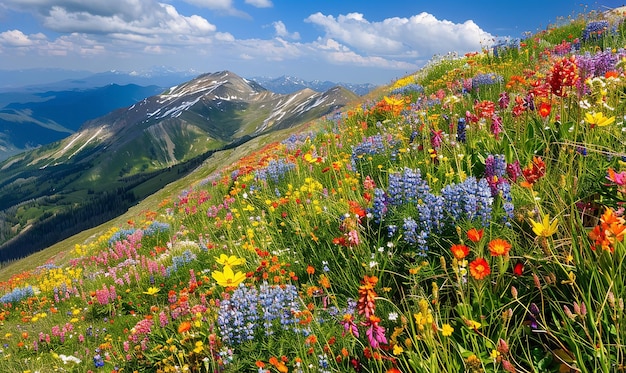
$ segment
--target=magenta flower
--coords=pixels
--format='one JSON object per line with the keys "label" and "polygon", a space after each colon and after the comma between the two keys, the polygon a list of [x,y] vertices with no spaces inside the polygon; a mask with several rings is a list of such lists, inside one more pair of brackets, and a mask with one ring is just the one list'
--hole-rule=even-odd
{"label": "magenta flower", "polygon": [[378,348],[382,344],[388,344],[385,335],[385,328],[379,325],[380,320],[381,319],[373,315],[371,315],[368,321],[365,325],[370,327],[366,331],[366,335],[370,344],[372,348]]}
{"label": "magenta flower", "polygon": [[342,321],[341,322],[344,328],[344,332],[342,334],[342,338],[347,333],[349,333],[354,336],[358,338],[359,337],[359,333],[357,325],[354,322],[354,318],[352,314],[345,314]]}

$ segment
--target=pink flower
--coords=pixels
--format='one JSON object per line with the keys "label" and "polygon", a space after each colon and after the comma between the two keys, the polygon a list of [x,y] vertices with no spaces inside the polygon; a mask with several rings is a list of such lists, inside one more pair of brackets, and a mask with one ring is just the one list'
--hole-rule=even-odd
{"label": "pink flower", "polygon": [[371,315],[368,321],[365,325],[370,327],[366,331],[367,338],[372,348],[378,348],[382,344],[388,344],[385,335],[385,328],[379,325],[380,320],[381,319],[373,315]]}
{"label": "pink flower", "polygon": [[354,319],[353,315],[349,314],[345,314],[342,321],[340,322],[343,324],[344,328],[344,332],[342,334],[342,338],[347,333],[349,333],[356,337],[359,337],[359,333],[357,325],[354,323]]}
{"label": "pink flower", "polygon": [[606,178],[611,181],[620,186],[626,186],[626,171],[623,171],[619,173],[617,173],[611,168],[608,169],[608,174]]}

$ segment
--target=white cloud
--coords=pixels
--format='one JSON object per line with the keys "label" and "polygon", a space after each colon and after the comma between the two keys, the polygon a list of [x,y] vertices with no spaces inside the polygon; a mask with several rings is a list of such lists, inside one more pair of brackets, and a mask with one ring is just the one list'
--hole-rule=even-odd
{"label": "white cloud", "polygon": [[157,9],[153,9],[152,13],[144,14],[132,19],[125,19],[123,14],[115,14],[106,16],[84,12],[73,12],[65,8],[54,6],[44,20],[44,24],[47,28],[59,32],[75,32],[99,34],[120,33],[133,33],[145,35],[156,34],[180,34],[205,35],[215,31],[216,27],[200,16],[194,15],[186,17],[179,14],[173,6],[161,3]]}
{"label": "white cloud", "polygon": [[259,8],[266,8],[273,7],[273,3],[269,0],[245,0],[245,3],[253,6]]}
{"label": "white cloud", "polygon": [[235,8],[232,0],[182,0],[185,2],[197,6],[197,7],[209,9],[226,15],[239,17],[244,18],[252,18],[248,14]]}
{"label": "white cloud", "polygon": [[304,20],[319,26],[325,33],[325,37],[335,39],[347,45],[361,54],[376,55],[401,58],[420,56],[424,58],[429,58],[433,55],[454,51],[463,52],[480,50],[483,43],[494,37],[481,29],[471,20],[459,24],[444,20],[438,20],[431,14],[423,13],[407,18],[394,17],[386,19],[380,22],[370,22],[359,13],[351,13],[335,17],[317,12]]}
{"label": "white cloud", "polygon": [[34,44],[33,40],[32,40],[20,30],[11,30],[0,33],[0,45],[10,46],[17,47],[26,47],[30,46]]}
{"label": "white cloud", "polygon": [[272,23],[272,26],[273,24],[275,30],[276,36],[281,37],[283,37],[296,40],[300,39],[300,34],[297,32],[290,33],[288,32],[285,24],[281,21],[277,21]]}

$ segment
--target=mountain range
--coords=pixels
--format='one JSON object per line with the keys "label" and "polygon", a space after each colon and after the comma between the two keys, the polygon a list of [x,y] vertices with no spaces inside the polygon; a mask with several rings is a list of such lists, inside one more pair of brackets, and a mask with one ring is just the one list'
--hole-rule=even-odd
{"label": "mountain range", "polygon": [[0,163],[0,261],[23,257],[77,232],[105,221],[123,212],[131,205],[196,167],[215,151],[235,147],[258,136],[297,126],[335,112],[358,98],[356,94],[342,87],[335,87],[321,93],[308,88],[289,94],[281,94],[270,91],[253,81],[245,79],[229,71],[223,71],[200,76],[97,118],[87,121],[72,134],[61,140],[18,154]]}
{"label": "mountain range", "polygon": [[[95,74],[82,71],[51,69],[32,69],[20,71],[0,71],[0,162],[18,153],[60,140],[72,134],[87,121],[104,115],[116,109],[128,106],[145,98],[159,93],[196,77],[197,73],[193,71],[179,71],[164,67],[155,67],[149,70],[136,72],[109,71]],[[307,88],[319,92],[325,92],[336,86],[341,86],[359,95],[366,94],[376,86],[369,84],[336,83],[328,81],[310,81],[288,76],[276,78],[256,77],[251,79],[268,90],[280,94],[290,94]],[[54,80],[55,76],[61,80]]]}

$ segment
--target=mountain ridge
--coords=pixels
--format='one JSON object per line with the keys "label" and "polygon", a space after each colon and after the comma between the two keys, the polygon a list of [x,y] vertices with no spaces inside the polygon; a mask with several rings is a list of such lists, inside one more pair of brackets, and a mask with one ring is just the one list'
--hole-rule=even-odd
{"label": "mountain ridge", "polygon": [[[102,222],[98,217],[110,219],[112,211],[119,214],[142,198],[158,190],[167,183],[189,172],[217,150],[233,148],[258,136],[304,124],[340,109],[358,98],[355,94],[342,87],[337,87],[322,93],[309,89],[304,89],[292,94],[277,94],[266,89],[255,82],[241,77],[229,71],[221,71],[202,75],[135,103],[84,123],[76,132],[61,140],[18,155],[0,163],[0,221],[0,256],[5,260],[37,251],[43,244],[35,245],[27,238],[49,234],[51,227],[65,227],[65,222],[83,218],[86,222],[76,222],[63,230],[70,234],[80,225],[83,230],[88,219],[94,224]],[[62,235],[51,237],[45,244],[56,242]],[[23,253],[15,253],[17,246],[29,248]]]}

